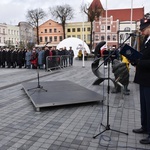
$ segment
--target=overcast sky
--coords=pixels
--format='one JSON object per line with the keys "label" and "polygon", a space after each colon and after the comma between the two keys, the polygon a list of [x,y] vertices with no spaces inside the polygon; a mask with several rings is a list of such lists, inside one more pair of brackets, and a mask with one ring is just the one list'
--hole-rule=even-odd
{"label": "overcast sky", "polygon": [[[0,23],[5,23],[14,25],[21,21],[26,21],[26,17],[27,11],[28,10],[39,8],[42,8],[47,14],[48,12],[48,8],[54,6],[65,4],[69,4],[74,10],[75,14],[74,19],[70,21],[73,22],[81,22],[86,19],[86,16],[83,16],[81,12],[80,11],[80,7],[82,3],[90,4],[93,0],[0,0]],[[117,0],[107,0],[107,9],[116,9],[127,8],[131,8],[131,2],[133,1],[133,8],[145,7],[145,13],[150,12],[150,0],[124,0],[125,1]],[[106,9],[106,0],[101,0],[102,6],[103,4],[104,9]],[[50,16],[46,18],[45,21],[49,19],[55,19]]]}

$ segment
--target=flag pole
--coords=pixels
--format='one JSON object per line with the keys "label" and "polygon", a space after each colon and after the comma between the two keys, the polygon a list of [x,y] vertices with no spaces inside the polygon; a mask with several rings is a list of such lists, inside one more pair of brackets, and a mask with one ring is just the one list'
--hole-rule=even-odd
{"label": "flag pole", "polygon": [[107,45],[108,45],[107,38],[107,29],[108,21],[108,17],[107,4],[107,0],[106,1],[106,27],[105,32],[106,30],[105,34],[106,38],[105,36],[106,40],[106,50],[108,48]]}
{"label": "flag pole", "polygon": [[[130,23],[130,33],[132,33],[132,26],[133,14],[133,0],[131,0],[131,10]],[[131,45],[131,37],[130,39],[130,47]]]}
{"label": "flag pole", "polygon": [[[82,29],[82,42],[83,40],[82,49],[82,67],[84,68],[85,67],[84,60],[84,10],[82,14],[83,16]],[[82,0],[82,5],[84,9],[84,0]]]}

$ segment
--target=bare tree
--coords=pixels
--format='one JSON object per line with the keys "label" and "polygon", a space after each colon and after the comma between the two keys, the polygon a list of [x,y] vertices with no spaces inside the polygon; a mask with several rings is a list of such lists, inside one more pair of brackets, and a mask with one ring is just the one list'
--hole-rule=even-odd
{"label": "bare tree", "polygon": [[55,19],[59,19],[62,25],[64,37],[65,40],[66,37],[65,28],[66,22],[67,20],[71,20],[72,19],[74,14],[73,15],[74,10],[73,9],[70,5],[66,4],[64,5],[62,5],[54,7],[50,7],[49,9],[51,14]]}
{"label": "bare tree", "polygon": [[43,18],[47,15],[46,14],[43,10],[44,9],[39,8],[38,9],[28,10],[27,13],[26,17],[28,21],[32,26],[36,28],[37,43],[37,44],[41,43],[39,41],[39,24],[40,20],[45,19]]}
{"label": "bare tree", "polygon": [[95,5],[90,5],[90,6],[86,4],[83,6],[81,6],[81,10],[82,9],[81,11],[84,11],[84,12],[87,16],[88,17],[88,21],[89,21],[91,25],[90,38],[90,50],[92,50],[92,46],[93,34],[93,21],[98,19],[101,14],[103,13],[103,9],[99,7],[97,6],[99,5],[93,4]]}

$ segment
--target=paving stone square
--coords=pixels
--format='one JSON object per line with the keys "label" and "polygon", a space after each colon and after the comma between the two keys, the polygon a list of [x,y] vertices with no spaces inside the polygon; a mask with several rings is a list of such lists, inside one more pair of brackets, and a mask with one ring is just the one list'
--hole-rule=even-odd
{"label": "paving stone square", "polygon": [[[136,150],[150,150],[150,145],[140,145],[139,140],[147,136],[144,134],[133,134],[131,129],[140,127],[140,113],[139,90],[138,85],[133,82],[135,68],[130,65],[130,84],[129,82],[130,95],[123,95],[120,93],[114,94],[110,92],[108,96],[107,89],[107,80],[96,86],[91,84],[98,78],[92,73],[91,66],[92,61],[85,61],[85,66],[83,66],[83,62],[78,60],[74,60],[74,65],[71,67],[67,67],[59,70],[55,70],[51,72],[47,72],[44,70],[39,70],[40,82],[68,80],[104,96],[103,102],[97,102],[49,107],[43,108],[37,111],[28,97],[22,88],[22,83],[27,82],[37,82],[37,77],[36,70],[21,68],[23,69],[11,68],[0,68],[0,141],[0,150]],[[105,128],[100,124],[107,125],[108,101],[109,103],[109,123],[111,130],[106,130],[104,133]],[[99,69],[103,73],[107,74],[107,69],[104,69],[102,65]],[[114,86],[112,82],[110,82],[110,90],[112,90]],[[92,137],[102,132],[104,132],[95,138]],[[128,135],[119,132],[121,131],[130,134]],[[112,72],[111,73],[111,78],[115,78]],[[116,132],[112,130],[117,130],[118,132]]]}

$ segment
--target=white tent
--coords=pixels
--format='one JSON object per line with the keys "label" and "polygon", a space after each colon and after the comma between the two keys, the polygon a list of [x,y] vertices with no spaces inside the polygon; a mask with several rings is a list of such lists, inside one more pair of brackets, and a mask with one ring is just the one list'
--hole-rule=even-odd
{"label": "white tent", "polygon": [[87,44],[80,39],[72,37],[69,38],[67,38],[62,41],[57,45],[57,49],[63,48],[66,47],[68,51],[70,46],[71,48],[72,46],[72,48],[74,52],[75,57],[77,57],[78,53],[78,52],[81,48],[82,51],[84,45],[84,49],[88,52],[86,53],[90,53],[90,50]]}

